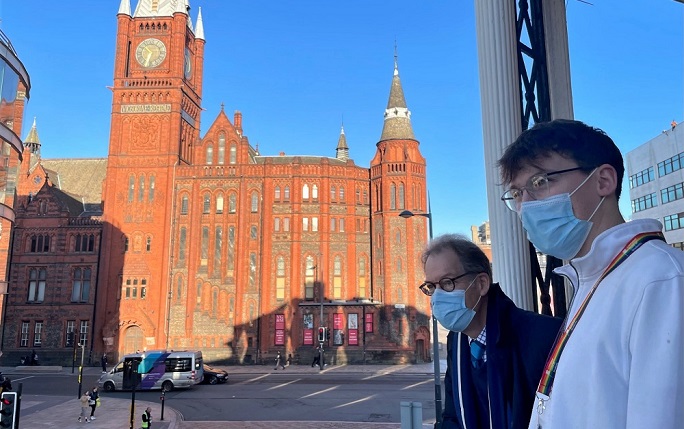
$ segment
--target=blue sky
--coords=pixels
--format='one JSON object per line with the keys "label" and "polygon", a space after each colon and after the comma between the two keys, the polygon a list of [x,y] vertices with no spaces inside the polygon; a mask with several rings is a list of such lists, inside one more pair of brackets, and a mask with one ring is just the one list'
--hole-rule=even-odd
{"label": "blue sky", "polygon": [[[234,110],[242,111],[244,132],[263,155],[298,154],[333,156],[343,120],[351,157],[359,165],[368,167],[380,135],[392,77],[395,39],[398,46],[399,69],[416,136],[428,164],[428,186],[431,197],[435,234],[450,232],[470,233],[470,225],[478,225],[488,219],[485,190],[474,1],[364,1],[326,2],[307,0],[284,2],[257,0],[191,0],[193,22],[201,5],[206,38],[203,97],[202,136],[224,105],[230,119]],[[575,117],[605,130],[625,153],[652,138],[668,127],[672,118],[684,123],[684,5],[671,0],[592,0],[593,6],[576,0],[567,0],[567,11]],[[32,86],[22,138],[28,133],[34,115],[37,119],[43,158],[107,156],[112,93],[106,88],[112,81],[118,0],[20,1],[0,0],[1,28],[10,39],[31,76]],[[629,208],[627,190],[621,207]]]}

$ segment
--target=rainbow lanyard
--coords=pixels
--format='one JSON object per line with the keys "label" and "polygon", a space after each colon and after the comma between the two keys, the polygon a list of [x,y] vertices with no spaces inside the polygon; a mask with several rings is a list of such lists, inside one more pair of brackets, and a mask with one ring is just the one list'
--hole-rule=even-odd
{"label": "rainbow lanyard", "polygon": [[545,364],[544,371],[537,390],[537,397],[539,401],[537,412],[542,415],[545,408],[544,402],[548,400],[550,396],[559,360],[562,353],[578,322],[601,281],[614,270],[646,242],[656,239],[665,241],[662,232],[646,232],[637,235],[631,240],[626,245],[617,255],[608,266],[593,286],[584,300],[570,323],[566,325],[566,329],[557,337]]}

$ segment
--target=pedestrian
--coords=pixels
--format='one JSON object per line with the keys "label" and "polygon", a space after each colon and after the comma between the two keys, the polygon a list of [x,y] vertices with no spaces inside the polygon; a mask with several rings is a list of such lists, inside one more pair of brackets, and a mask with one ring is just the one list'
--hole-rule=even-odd
{"label": "pedestrian", "polygon": [[99,399],[98,387],[96,385],[90,392],[88,405],[90,406],[91,410],[90,415],[90,419],[95,421],[96,417],[94,415],[96,409],[98,405]]}
{"label": "pedestrian", "polygon": [[447,368],[445,376],[445,397],[442,429],[471,428],[522,428],[527,426],[536,386],[541,375],[544,363],[561,323],[560,319],[545,316],[518,308],[504,293],[498,283],[493,283],[490,262],[484,252],[464,236],[449,233],[431,240],[421,258],[427,280],[418,288],[431,298],[432,313],[441,324],[450,331],[447,337]]}
{"label": "pedestrian", "polygon": [[288,354],[287,363],[288,368],[292,363],[293,358],[291,353]]}
{"label": "pedestrian", "polygon": [[78,418],[78,422],[82,422],[84,418],[86,423],[90,421],[88,417],[88,412],[90,397],[90,392],[86,391],[80,398],[81,413],[80,414]]}
{"label": "pedestrian", "polygon": [[34,349],[32,351],[30,359],[30,365],[38,365],[38,356]]}
{"label": "pedestrian", "polygon": [[601,130],[573,120],[555,120],[538,124],[522,133],[505,151],[498,163],[503,184],[509,189],[501,197],[509,208],[517,213],[530,240],[540,252],[568,261],[567,265],[556,269],[573,287],[575,294],[562,330],[545,364],[544,375],[539,384],[529,426],[534,429],[577,428],[680,428],[684,419],[684,373],[684,252],[666,244],[662,232],[663,226],[657,219],[638,219],[625,222],[618,206],[624,172],[622,155],[612,139]]}
{"label": "pedestrian", "polygon": [[320,346],[317,346],[315,351],[314,354],[313,361],[311,365],[311,367],[313,367],[317,365],[320,365]]}
{"label": "pedestrian", "polygon": [[12,390],[12,387],[10,378],[6,376],[2,377],[2,382],[0,386],[0,392],[8,392]]}
{"label": "pedestrian", "polygon": [[285,367],[283,363],[283,358],[280,351],[278,351],[275,360],[275,366],[274,370],[277,370],[279,365],[280,366],[281,366],[284,371]]}
{"label": "pedestrian", "polygon": [[152,420],[151,413],[151,408],[149,407],[148,406],[142,415],[142,429],[150,429]]}
{"label": "pedestrian", "polygon": [[105,352],[103,352],[101,359],[102,374],[107,372],[107,356]]}

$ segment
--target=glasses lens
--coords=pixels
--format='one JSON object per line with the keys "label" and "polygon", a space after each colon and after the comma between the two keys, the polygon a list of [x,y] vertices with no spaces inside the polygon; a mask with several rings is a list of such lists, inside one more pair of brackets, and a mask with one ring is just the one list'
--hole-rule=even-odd
{"label": "glasses lens", "polygon": [[520,203],[521,199],[522,192],[516,189],[512,189],[507,191],[503,194],[501,198],[508,208],[513,211],[518,211],[518,207]]}
{"label": "glasses lens", "polygon": [[433,294],[435,289],[435,285],[426,282],[419,286],[419,289],[425,294],[429,296]]}
{"label": "glasses lens", "polygon": [[546,174],[540,174],[531,177],[528,182],[526,188],[531,197],[537,200],[546,198],[548,194],[548,178]]}
{"label": "glasses lens", "polygon": [[455,286],[454,281],[451,279],[446,278],[439,281],[440,288],[447,292],[451,292],[454,290]]}

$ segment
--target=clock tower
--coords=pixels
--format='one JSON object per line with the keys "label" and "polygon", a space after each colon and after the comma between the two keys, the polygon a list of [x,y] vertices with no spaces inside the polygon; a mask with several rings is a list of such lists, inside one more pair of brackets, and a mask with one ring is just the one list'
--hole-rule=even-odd
{"label": "clock tower", "polygon": [[105,204],[104,209],[103,255],[108,255],[101,261],[95,326],[103,329],[94,333],[95,347],[100,340],[104,352],[125,353],[146,349],[165,348],[167,341],[165,304],[170,285],[169,263],[175,175],[178,168],[192,163],[192,145],[199,141],[203,60],[205,39],[200,8],[193,28],[188,0],[139,0],[132,14],[130,0],[121,0],[117,16],[118,24],[115,58],[109,151],[106,179],[103,192]]}

